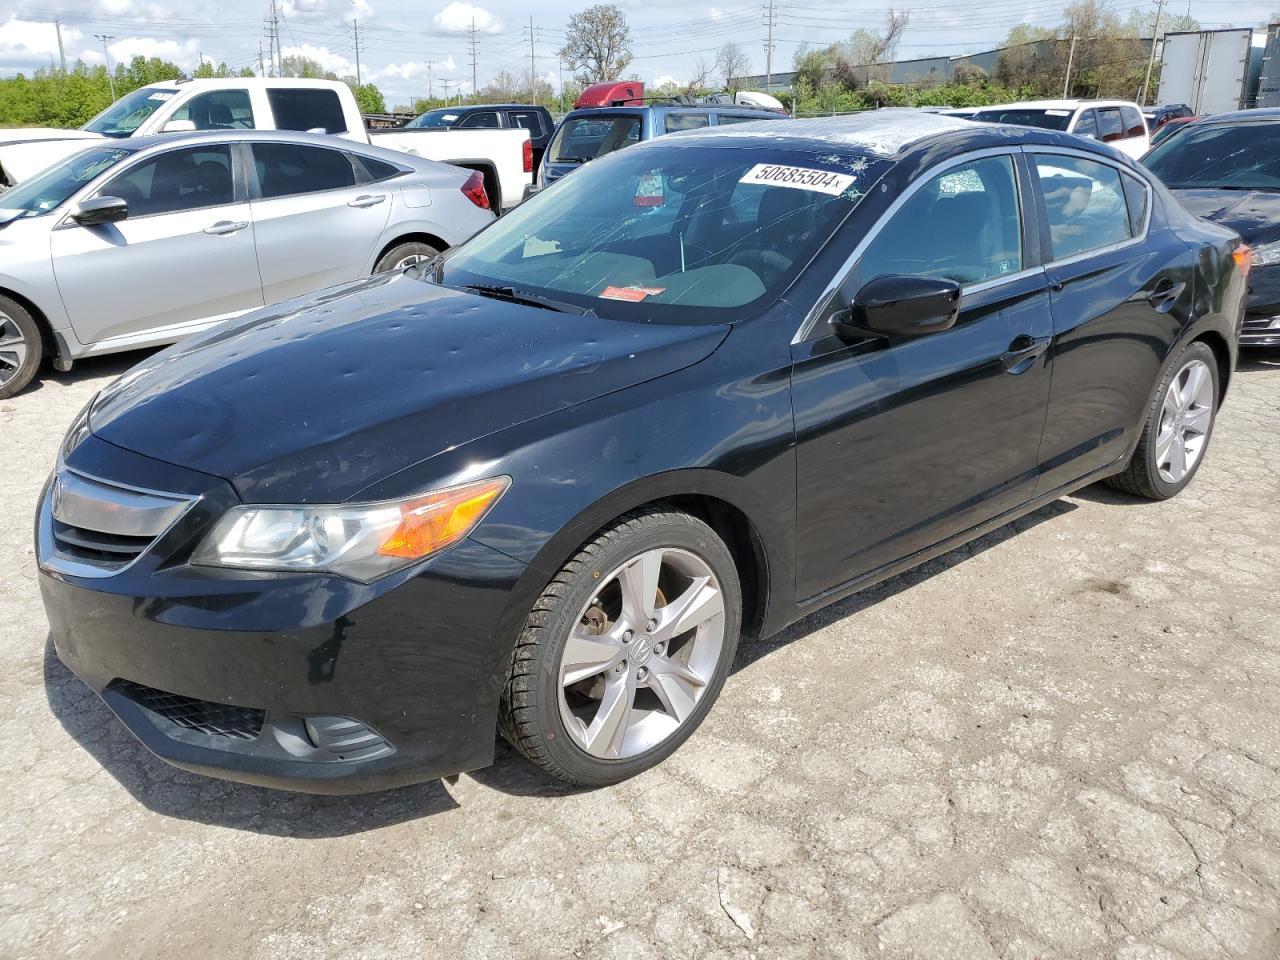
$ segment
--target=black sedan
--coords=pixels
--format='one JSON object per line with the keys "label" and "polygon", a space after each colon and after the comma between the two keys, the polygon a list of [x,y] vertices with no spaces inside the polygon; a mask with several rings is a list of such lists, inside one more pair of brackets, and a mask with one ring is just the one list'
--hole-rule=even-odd
{"label": "black sedan", "polygon": [[664,759],[697,728],[725,682],[741,636],[769,635],[815,610],[1101,478],[1142,498],[1173,497],[1201,466],[1233,366],[1248,259],[1232,233],[1190,217],[1146,171],[1109,148],[1068,136],[899,111],[838,119],[753,125],[657,139],[598,161],[515,210],[442,260],[257,312],[157,354],[104,391],[74,423],[37,511],[38,575],[57,653],[152,751],[177,766],[237,780],[316,792],[361,792],[472,769],[492,762],[496,730],[549,773],[580,785],[615,783]]}
{"label": "black sedan", "polygon": [[1170,188],[1174,195],[1192,213],[1237,231],[1253,250],[1245,319],[1239,343],[1249,347],[1280,346],[1280,108],[1222,114],[1202,119],[1144,156],[1143,163]]}

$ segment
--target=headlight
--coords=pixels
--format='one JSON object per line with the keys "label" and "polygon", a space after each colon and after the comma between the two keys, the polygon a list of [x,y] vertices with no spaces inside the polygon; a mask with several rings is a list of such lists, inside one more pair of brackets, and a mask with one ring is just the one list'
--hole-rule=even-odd
{"label": "headlight", "polygon": [[191,562],[196,565],[294,572],[324,571],[367,582],[422,559],[463,539],[483,518],[511,484],[505,476],[470,483],[400,500],[371,503],[309,506],[240,506],[229,509],[196,551]]}
{"label": "headlight", "polygon": [[89,414],[92,406],[97,399],[96,395],[76,416],[69,427],[59,450],[59,462],[64,461],[90,434]]}
{"label": "headlight", "polygon": [[1258,246],[1252,247],[1252,266],[1257,267],[1273,265],[1280,262],[1280,240]]}

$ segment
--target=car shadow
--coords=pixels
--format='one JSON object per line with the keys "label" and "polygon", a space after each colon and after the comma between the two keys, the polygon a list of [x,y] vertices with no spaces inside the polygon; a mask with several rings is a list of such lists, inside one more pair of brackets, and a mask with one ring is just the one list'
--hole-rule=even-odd
{"label": "car shadow", "polygon": [[15,401],[39,391],[49,383],[55,383],[65,386],[71,386],[83,380],[101,378],[116,378],[154,353],[157,349],[145,349],[83,359],[75,362],[71,371],[60,373],[47,364],[41,369],[31,383],[13,398]]}
{"label": "car shadow", "polygon": [[[1242,350],[1237,360],[1236,373],[1242,373],[1275,372],[1280,371],[1280,348],[1252,348]],[[1228,403],[1231,398],[1228,394]]]}

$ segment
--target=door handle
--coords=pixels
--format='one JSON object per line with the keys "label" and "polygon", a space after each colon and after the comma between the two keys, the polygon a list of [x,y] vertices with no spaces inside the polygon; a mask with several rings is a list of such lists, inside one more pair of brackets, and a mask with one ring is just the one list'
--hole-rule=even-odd
{"label": "door handle", "polygon": [[1031,368],[1037,358],[1044,353],[1051,341],[1051,337],[1033,338],[1027,335],[1020,335],[1011,342],[1007,351],[1000,356],[1000,361],[1005,370],[1012,374],[1020,374]]}
{"label": "door handle", "polygon": [[347,206],[358,208],[370,207],[382,203],[386,199],[384,195],[361,195],[348,202]]}
{"label": "door handle", "polygon": [[1153,308],[1160,312],[1167,312],[1173,308],[1186,287],[1186,282],[1169,283],[1163,280],[1157,287],[1146,299]]}
{"label": "door handle", "polygon": [[248,221],[240,221],[234,222],[225,220],[216,222],[202,231],[206,234],[218,236],[232,234],[249,227]]}

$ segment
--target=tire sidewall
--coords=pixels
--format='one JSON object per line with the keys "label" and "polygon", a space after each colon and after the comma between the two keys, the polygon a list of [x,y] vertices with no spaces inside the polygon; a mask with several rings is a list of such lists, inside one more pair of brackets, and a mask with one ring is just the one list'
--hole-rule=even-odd
{"label": "tire sidewall", "polygon": [[391,271],[397,262],[407,256],[417,253],[427,257],[435,257],[441,252],[433,246],[422,241],[410,241],[397,244],[384,254],[375,265],[373,273],[378,274]]}
{"label": "tire sidewall", "polygon": [[30,312],[14,301],[6,297],[0,297],[0,312],[12,319],[24,335],[27,347],[27,356],[14,378],[0,386],[0,399],[6,399],[19,393],[31,382],[41,365],[44,354],[44,343],[42,331]]}
{"label": "tire sidewall", "polygon": [[[736,568],[727,548],[707,525],[681,514],[668,514],[648,521],[642,530],[606,545],[582,567],[547,627],[551,639],[539,651],[537,666],[536,724],[544,733],[544,745],[554,760],[580,783],[603,786],[625,780],[657,764],[677,750],[700,725],[715,702],[732,666],[740,636],[742,600]],[[718,665],[702,697],[686,721],[667,739],[643,753],[619,761],[590,756],[577,745],[565,727],[559,708],[559,664],[571,627],[605,578],[632,558],[654,548],[674,548],[691,552],[708,564],[720,582],[725,610],[725,636]]]}
{"label": "tire sidewall", "polygon": [[[1162,498],[1169,498],[1179,493],[1189,485],[1206,459],[1216,423],[1220,393],[1220,375],[1215,354],[1209,346],[1199,340],[1188,345],[1178,353],[1161,380],[1153,399],[1146,426],[1148,441],[1145,445],[1146,469],[1152,485]],[[1209,369],[1213,387],[1213,410],[1203,449],[1195,463],[1183,478],[1175,483],[1170,483],[1161,476],[1156,459],[1156,440],[1164,399],[1171,383],[1189,363],[1195,360],[1203,362]]]}

